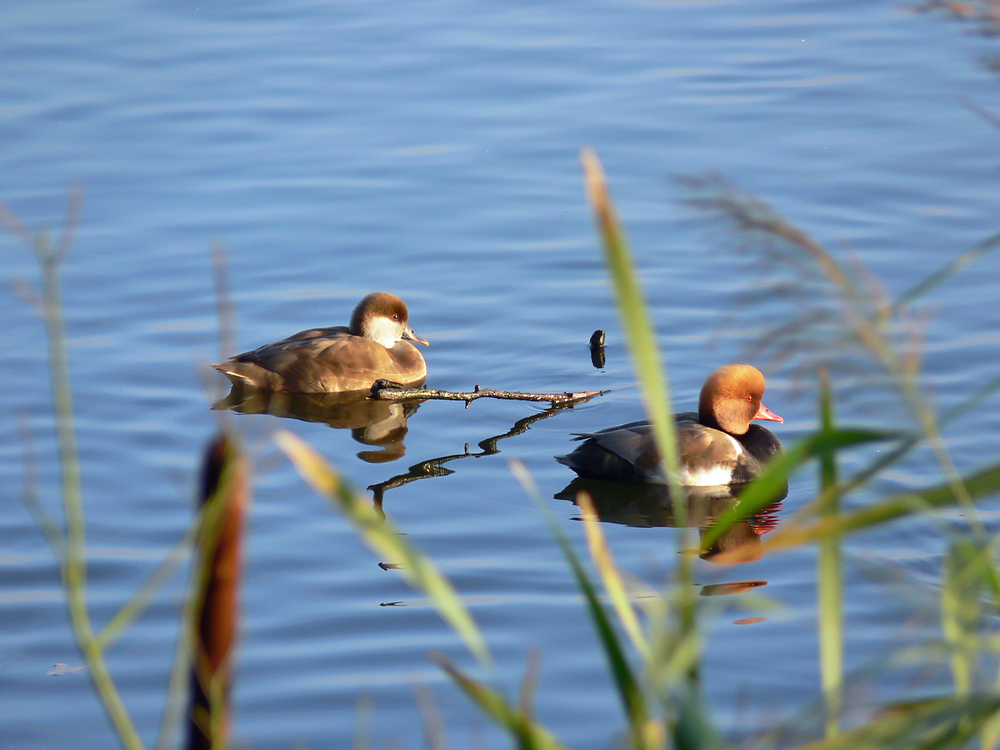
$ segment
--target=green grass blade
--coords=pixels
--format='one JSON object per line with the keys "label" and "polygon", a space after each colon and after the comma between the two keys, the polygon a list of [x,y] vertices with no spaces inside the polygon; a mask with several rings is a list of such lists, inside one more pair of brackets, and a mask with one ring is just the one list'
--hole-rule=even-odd
{"label": "green grass blade", "polygon": [[[675,482],[678,471],[678,454],[673,426],[671,398],[658,347],[625,235],[617,219],[601,165],[594,150],[586,149],[581,154],[585,175],[587,191],[602,239],[607,265],[610,272],[626,339],[633,360],[648,414],[652,423],[654,437],[669,477]],[[686,508],[681,517],[686,516]],[[678,493],[675,497],[684,497]]]}
{"label": "green grass blade", "polygon": [[[824,698],[827,736],[835,736],[839,731],[839,719],[843,681],[843,617],[841,539],[836,533],[831,533],[818,542],[817,571],[818,625],[822,689]],[[824,492],[830,492],[837,483],[836,448],[832,446],[826,446],[820,452],[819,457],[821,486]],[[823,373],[820,380],[820,398],[821,434],[828,435],[834,431],[831,395],[828,377]],[[835,518],[840,510],[835,494],[834,500],[822,510],[826,517]]]}
{"label": "green grass blade", "polygon": [[986,238],[964,252],[937,271],[919,282],[901,295],[893,304],[893,311],[897,312],[945,281],[971,264],[987,253],[1000,247],[1000,233]]}
{"label": "green grass blade", "polygon": [[432,658],[466,693],[485,713],[517,739],[519,748],[523,750],[563,750],[563,747],[551,733],[532,719],[524,710],[511,704],[497,691],[474,680],[463,673],[442,654],[433,654]]}
{"label": "green grass blade", "polygon": [[582,517],[590,555],[601,577],[604,588],[621,625],[641,657],[645,660],[650,657],[650,647],[643,633],[626,585],[615,563],[613,555],[607,544],[592,500],[587,493],[582,492],[577,495],[576,501],[582,511]]}
{"label": "green grass blade", "polygon": [[491,663],[492,659],[480,632],[455,591],[431,560],[406,541],[389,521],[381,519],[366,498],[355,494],[341,481],[339,476],[319,454],[291,432],[280,430],[274,437],[279,447],[286,453],[301,475],[317,492],[330,500],[354,525],[363,541],[377,554],[387,559],[400,561],[399,573],[413,586],[429,597],[441,615],[462,639],[481,664]]}
{"label": "green grass blade", "polygon": [[[677,531],[678,551],[683,552],[692,546],[688,528],[686,494],[678,482],[678,455],[669,387],[626,239],[617,219],[601,165],[594,151],[586,148],[581,155],[588,197],[594,212],[614,290],[624,332],[632,357],[655,439],[668,479]],[[683,553],[677,558],[676,581],[671,599],[674,607],[669,615],[675,627],[664,627],[656,630],[648,639],[651,656],[646,666],[654,683],[652,689],[662,694],[669,730],[660,735],[651,722],[638,740],[655,745],[657,737],[673,736],[674,742],[686,742],[684,732],[692,726],[702,726],[701,714],[683,709],[681,697],[688,696],[690,706],[697,706],[701,641],[698,626],[696,593],[692,581],[692,557]],[[698,741],[707,742],[706,733],[698,732]],[[688,721],[697,713],[698,721]]]}
{"label": "green grass blade", "polygon": [[933,700],[901,703],[886,707],[879,715],[860,727],[820,741],[798,746],[795,750],[932,750],[940,748],[963,748],[996,718],[1000,712],[1000,697],[993,695],[972,695],[965,697],[949,697]]}
{"label": "green grass blade", "polygon": [[510,461],[510,469],[530,497],[534,500],[543,514],[573,573],[579,588],[587,605],[589,614],[597,632],[599,641],[605,652],[630,727],[638,733],[643,732],[649,716],[646,700],[634,675],[623,648],[609,618],[600,603],[593,585],[572,545],[554,518],[543,504],[537,487],[523,465],[516,461]]}
{"label": "green grass blade", "polygon": [[[918,432],[905,436],[901,436],[896,445],[880,452],[878,457],[835,488],[838,496],[846,495],[867,482],[901,459],[925,438],[923,433]],[[940,427],[950,424],[966,413],[976,408],[1000,390],[1000,375],[979,387],[964,400],[944,413],[939,422]],[[797,518],[801,519],[821,510],[831,498],[823,492],[818,498],[800,511]]]}
{"label": "green grass blade", "polygon": [[982,614],[982,597],[989,573],[993,567],[993,562],[985,557],[986,553],[967,538],[957,538],[952,542],[942,570],[941,613],[944,638],[949,647],[951,668],[956,696],[969,696],[974,689],[977,664],[981,655],[978,630]]}
{"label": "green grass blade", "polygon": [[[107,666],[101,644],[95,636],[87,605],[85,527],[81,482],[69,369],[66,331],[62,313],[59,265],[64,257],[78,217],[80,197],[72,192],[65,230],[58,245],[54,248],[45,232],[38,232],[34,239],[34,249],[41,267],[43,316],[48,338],[52,390],[61,476],[63,508],[66,520],[65,543],[60,561],[61,575],[71,621],[77,643],[87,663],[90,678],[101,699],[102,704],[122,743],[127,748],[139,748],[143,745]],[[4,215],[13,215],[4,206]]]}
{"label": "green grass blade", "polygon": [[[961,504],[954,495],[952,482],[941,484],[896,495],[853,512],[843,513],[835,518],[826,518],[807,523],[789,525],[772,532],[767,543],[769,552],[813,542],[830,533],[843,534],[868,529],[910,515],[925,513],[928,509],[950,507]],[[973,499],[1000,495],[1000,462],[962,478],[961,482],[967,495]]]}
{"label": "green grass blade", "polygon": [[702,536],[702,549],[708,549],[728,530],[736,523],[764,509],[774,502],[774,498],[783,496],[788,478],[795,469],[810,459],[817,458],[827,452],[834,452],[869,443],[896,440],[900,438],[899,434],[858,428],[832,428],[816,432],[788,449],[783,455],[776,458],[768,464],[763,474],[759,477],[740,494],[739,502],[724,512]]}

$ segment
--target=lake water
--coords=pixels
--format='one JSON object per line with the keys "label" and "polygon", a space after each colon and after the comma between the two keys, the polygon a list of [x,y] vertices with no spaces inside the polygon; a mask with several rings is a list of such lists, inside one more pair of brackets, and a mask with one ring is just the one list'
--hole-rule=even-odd
{"label": "lake water", "polygon": [[[427,339],[428,385],[460,391],[479,385],[530,391],[615,389],[605,397],[537,421],[484,454],[446,463],[451,473],[387,490],[383,510],[440,566],[468,603],[497,660],[495,672],[481,673],[428,605],[367,550],[337,513],[307,488],[269,439],[276,427],[290,428],[330,458],[359,489],[385,482],[425,460],[462,453],[543,409],[511,402],[425,403],[409,416],[403,445],[381,451],[325,424],[263,415],[232,416],[254,458],[254,500],[248,528],[233,736],[245,747],[346,747],[358,733],[374,747],[425,747],[416,691],[430,689],[455,747],[507,745],[427,657],[439,649],[515,697],[531,652],[541,655],[536,715],[571,748],[608,748],[622,724],[619,703],[572,578],[539,512],[507,469],[510,458],[524,461],[563,527],[582,550],[578,508],[556,497],[573,476],[552,458],[569,450],[571,433],[623,422],[643,414],[580,179],[579,150],[597,148],[627,228],[679,407],[693,403],[705,374],[720,363],[759,356],[745,349],[764,321],[798,313],[788,298],[743,299],[759,282],[759,265],[734,251],[742,242],[688,205],[673,175],[715,171],[766,200],[848,262],[861,262],[895,295],[997,230],[997,128],[974,110],[1000,111],[999,80],[979,63],[996,45],[946,17],[915,13],[910,2],[809,2],[431,3],[63,3],[42,1],[3,9],[0,199],[33,227],[61,225],[67,189],[78,182],[85,193],[79,230],[62,272],[87,521],[90,607],[98,626],[107,621],[176,545],[190,523],[200,453],[219,423],[209,406],[225,389],[206,364],[220,358],[211,247],[225,246],[239,351],[314,325],[342,324],[362,294],[384,288],[407,300],[414,329]],[[37,487],[47,508],[58,515],[58,477],[43,326],[33,308],[7,283],[1,304],[5,398],[0,465],[7,489],[0,521],[0,747],[109,747],[115,743],[71,636],[53,554],[20,501],[26,451],[37,458]],[[777,607],[761,611],[743,596],[722,597],[706,619],[705,688],[709,709],[734,739],[800,715],[818,696],[813,552],[805,550],[731,567],[698,562],[698,585],[757,580]],[[949,521],[899,524],[852,540],[845,593],[849,665],[858,668],[900,643],[936,632],[911,601],[871,576],[900,570],[932,603]],[[924,384],[935,408],[955,405],[1000,368],[1000,259],[985,257],[926,299]],[[143,738],[152,744],[158,729],[186,580],[179,573],[109,652],[109,664]],[[603,526],[620,565],[654,585],[668,577],[677,557],[675,530],[625,515]],[[814,376],[787,364],[769,368],[766,403],[787,420],[777,431],[787,445],[816,425]],[[870,374],[840,374],[836,382],[838,420],[886,426],[908,424],[898,399]],[[962,471],[997,459],[1000,416],[995,399],[945,431],[946,445]],[[938,480],[939,469],[918,453],[850,503]],[[6,281],[38,281],[33,255],[6,232],[0,242]],[[809,501],[816,481],[811,470],[794,480],[776,523]],[[607,365],[593,367],[586,341],[597,327],[608,331]],[[851,698],[863,706],[878,689],[863,684]],[[995,529],[997,504],[984,503],[983,518]]]}

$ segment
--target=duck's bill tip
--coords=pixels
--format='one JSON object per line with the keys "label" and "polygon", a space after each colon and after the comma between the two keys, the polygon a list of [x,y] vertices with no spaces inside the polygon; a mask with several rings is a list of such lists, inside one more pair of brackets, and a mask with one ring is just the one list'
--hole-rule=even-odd
{"label": "duck's bill tip", "polygon": [[419,336],[411,329],[408,329],[402,333],[402,338],[407,339],[416,343],[419,343],[425,346],[429,346],[429,342],[425,339]]}
{"label": "duck's bill tip", "polygon": [[773,421],[783,423],[784,419],[780,416],[776,414],[762,404],[761,404],[753,419],[757,419]]}

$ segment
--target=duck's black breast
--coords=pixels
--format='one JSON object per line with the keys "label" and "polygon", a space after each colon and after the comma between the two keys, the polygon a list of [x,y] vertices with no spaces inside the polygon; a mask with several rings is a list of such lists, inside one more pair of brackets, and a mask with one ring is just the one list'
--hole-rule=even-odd
{"label": "duck's black breast", "polygon": [[769,430],[757,424],[751,424],[747,432],[742,436],[736,438],[750,454],[762,464],[766,463],[784,452],[783,446],[779,439]]}
{"label": "duck's black breast", "polygon": [[783,446],[776,436],[768,430],[758,425],[751,425],[746,433],[741,436],[734,436],[743,448],[743,452],[733,469],[732,478],[729,483],[735,485],[749,483],[762,473],[767,462],[776,456],[784,452]]}

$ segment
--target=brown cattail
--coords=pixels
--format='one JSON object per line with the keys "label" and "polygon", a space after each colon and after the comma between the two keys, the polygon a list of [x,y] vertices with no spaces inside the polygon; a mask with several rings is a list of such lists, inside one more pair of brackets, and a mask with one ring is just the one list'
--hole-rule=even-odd
{"label": "brown cattail", "polygon": [[191,699],[188,726],[188,746],[189,750],[224,747],[228,744],[229,716],[228,705],[231,657],[238,630],[239,606],[238,602],[244,517],[250,495],[247,463],[234,441],[222,434],[212,442],[206,453],[200,498],[202,523],[199,538],[194,594],[198,605],[194,612]]}

